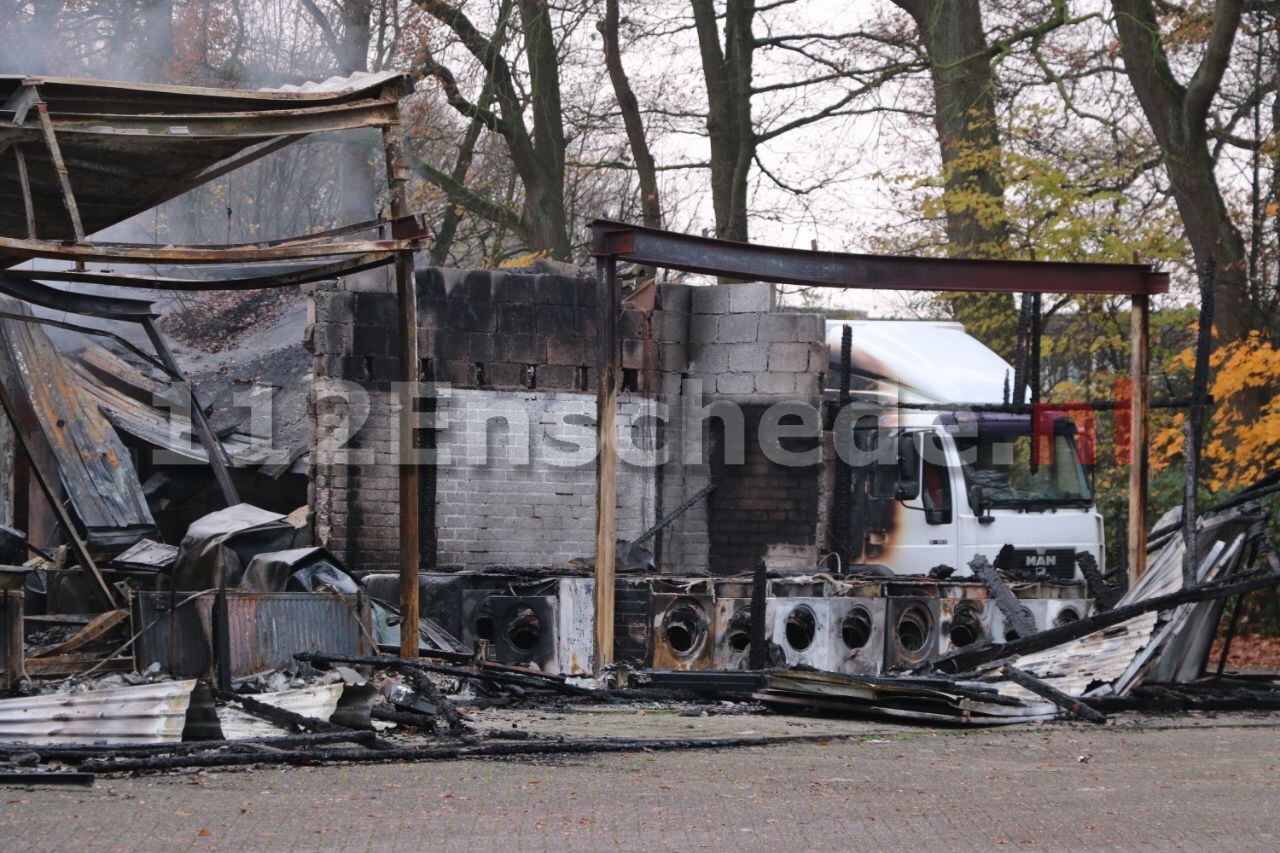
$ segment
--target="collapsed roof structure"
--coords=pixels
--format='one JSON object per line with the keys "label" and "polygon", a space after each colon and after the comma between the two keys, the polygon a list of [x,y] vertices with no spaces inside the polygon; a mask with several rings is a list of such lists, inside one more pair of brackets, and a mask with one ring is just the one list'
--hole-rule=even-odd
{"label": "collapsed roof structure", "polygon": [[[153,523],[127,452],[112,427],[155,442],[157,430],[135,394],[105,399],[103,390],[59,361],[40,325],[55,325],[101,335],[102,331],[36,316],[31,306],[141,325],[154,354],[142,353],[191,398],[191,390],[158,328],[151,301],[102,293],[101,285],[158,290],[235,290],[295,285],[397,263],[397,287],[408,314],[404,379],[415,379],[412,310],[412,253],[425,232],[408,213],[398,102],[413,86],[404,74],[382,73],[254,92],[23,76],[0,76],[0,157],[11,158],[13,166],[0,172],[0,291],[8,297],[0,326],[6,346],[0,349],[0,396],[18,442],[80,565],[93,575],[100,595],[108,605],[115,597],[95,567],[93,552],[118,552],[152,531]],[[378,127],[382,132],[392,218],[367,221],[295,238],[236,245],[153,245],[93,241],[88,237],[314,133]],[[228,506],[239,501],[227,470],[231,461],[226,446],[215,436],[198,401],[188,403],[191,430],[213,470]],[[239,274],[214,280],[188,275],[158,276],[117,271],[137,264],[164,264],[174,267],[238,264]],[[16,265],[35,258],[74,263],[74,268],[15,270]],[[49,281],[79,285],[73,292],[52,287]],[[65,485],[71,513],[62,507],[61,486]]]}

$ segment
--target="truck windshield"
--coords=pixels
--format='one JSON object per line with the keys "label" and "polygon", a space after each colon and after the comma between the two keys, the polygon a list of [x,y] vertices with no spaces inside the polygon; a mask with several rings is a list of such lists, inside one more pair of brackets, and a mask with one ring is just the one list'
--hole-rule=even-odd
{"label": "truck windshield", "polygon": [[1058,434],[1053,436],[1053,451],[1050,459],[1046,453],[1037,466],[1031,463],[1033,437],[1028,434],[984,434],[980,431],[977,437],[956,437],[956,443],[960,454],[967,490],[976,485],[982,487],[984,500],[994,507],[1036,508],[1058,506],[1091,506],[1092,492],[1089,481],[1076,455],[1074,442],[1070,435]]}

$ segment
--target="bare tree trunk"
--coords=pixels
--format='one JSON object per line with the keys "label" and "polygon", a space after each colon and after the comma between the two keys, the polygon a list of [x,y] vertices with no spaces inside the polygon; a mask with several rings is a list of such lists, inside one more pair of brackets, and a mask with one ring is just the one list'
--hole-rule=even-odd
{"label": "bare tree trunk", "polygon": [[[915,20],[919,35],[928,57],[935,100],[934,118],[943,164],[946,229],[950,253],[962,257],[999,257],[1006,253],[1010,234],[1004,212],[1004,189],[1000,168],[1001,143],[995,109],[995,78],[978,0],[893,0]],[[1011,294],[954,294],[946,296],[956,319],[1008,359],[1014,353],[1017,331],[1017,310]]]}
{"label": "bare tree trunk", "polygon": [[647,141],[638,101],[631,86],[621,59],[619,39],[619,0],[606,0],[606,15],[603,21],[598,22],[597,27],[602,36],[606,63],[615,95],[619,105],[635,165],[641,193],[642,222],[646,227],[662,228],[662,216],[656,172],[656,165]]}
{"label": "bare tree trunk", "polygon": [[722,47],[714,3],[710,0],[691,0],[708,100],[707,127],[711,152],[711,186],[717,238],[747,242],[749,236],[747,212],[748,181],[758,139],[753,126],[751,104],[753,55],[755,44],[751,28],[755,12],[754,0],[727,0],[724,22],[724,41]]}
{"label": "bare tree trunk", "polygon": [[133,58],[137,77],[148,82],[162,83],[170,82],[171,68],[174,55],[173,0],[144,0],[141,7],[142,36],[139,40],[138,54]]}
{"label": "bare tree trunk", "polygon": [[[342,0],[338,5],[338,28],[334,27],[314,0],[303,0],[303,6],[320,29],[339,71],[347,76],[368,70],[368,55],[371,37],[372,0]],[[371,161],[373,132],[355,135],[349,134],[342,140],[338,166],[340,195],[338,215],[343,222],[353,222],[371,219],[376,213],[372,204],[376,194],[374,187],[374,165]]]}
{"label": "bare tree trunk", "polygon": [[[450,105],[467,118],[479,119],[485,126],[503,137],[524,191],[523,206],[517,219],[511,215],[506,206],[486,198],[453,180],[451,175],[419,160],[416,165],[428,180],[445,190],[450,200],[517,232],[534,252],[544,252],[557,260],[568,260],[571,253],[564,190],[565,164],[565,138],[560,88],[558,51],[548,5],[542,0],[518,0],[523,44],[529,72],[527,101],[516,85],[508,59],[502,54],[503,40],[500,34],[484,37],[458,5],[439,0],[416,0],[418,6],[452,31],[467,50],[486,67],[497,111],[470,101],[463,95],[451,70],[425,51],[423,69],[438,80]],[[532,117],[531,129],[525,122],[526,110]]]}
{"label": "bare tree trunk", "polygon": [[565,145],[559,74],[559,58],[548,5],[544,0],[518,0],[529,70],[531,97],[533,162],[525,164],[522,175],[528,174],[531,178],[525,181],[525,201],[522,220],[535,248],[546,251],[555,259],[568,260],[571,252],[568,235],[564,193]]}
{"label": "bare tree trunk", "polygon": [[1212,26],[1204,55],[1187,86],[1175,78],[1167,57],[1154,4],[1149,0],[1113,0],[1125,69],[1163,155],[1170,186],[1198,267],[1202,268],[1211,256],[1216,262],[1217,329],[1225,341],[1241,339],[1258,326],[1263,315],[1251,297],[1247,253],[1242,236],[1230,216],[1216,177],[1209,144],[1209,110],[1227,67],[1242,12],[1241,0],[1219,0],[1213,5]]}

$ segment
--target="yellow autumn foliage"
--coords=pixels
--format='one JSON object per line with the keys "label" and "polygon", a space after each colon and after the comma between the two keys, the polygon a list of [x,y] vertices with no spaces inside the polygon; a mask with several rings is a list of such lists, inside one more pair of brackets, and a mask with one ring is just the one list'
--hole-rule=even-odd
{"label": "yellow autumn foliage", "polygon": [[[1202,453],[1201,482],[1213,493],[1229,493],[1249,485],[1280,466],[1280,349],[1255,331],[1247,338],[1224,345],[1211,355],[1212,376],[1209,391],[1214,400],[1205,429],[1205,443]],[[1152,437],[1152,467],[1159,470],[1181,459],[1183,451],[1183,418],[1181,414]],[[1178,365],[1190,370],[1195,357],[1189,348],[1175,357]]]}

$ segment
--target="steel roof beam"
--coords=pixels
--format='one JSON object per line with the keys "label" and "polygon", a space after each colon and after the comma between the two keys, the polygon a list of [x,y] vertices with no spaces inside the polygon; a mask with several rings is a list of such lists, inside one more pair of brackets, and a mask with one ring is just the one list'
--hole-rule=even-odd
{"label": "steel roof beam", "polygon": [[598,258],[608,257],[639,264],[747,280],[850,289],[882,289],[922,291],[1149,295],[1168,291],[1169,275],[1144,264],[1053,262],[914,257],[823,252],[735,242],[662,231],[608,220],[593,221],[592,255]]}

